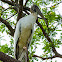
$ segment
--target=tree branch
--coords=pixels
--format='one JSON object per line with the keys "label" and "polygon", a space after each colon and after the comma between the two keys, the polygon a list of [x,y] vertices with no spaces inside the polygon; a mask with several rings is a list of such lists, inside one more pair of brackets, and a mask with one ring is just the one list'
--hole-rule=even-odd
{"label": "tree branch", "polygon": [[10,31],[10,33],[13,37],[14,34],[14,30],[15,31],[8,22],[0,17],[0,21],[5,24]]}
{"label": "tree branch", "polygon": [[29,0],[26,0],[25,5],[26,7],[26,5]]}
{"label": "tree branch", "polygon": [[[19,4],[14,3],[16,2],[11,2],[7,0],[1,0],[1,1],[6,3],[12,6],[18,6],[19,8]],[[30,8],[29,8],[25,6],[23,6],[23,10],[27,10],[30,11]],[[15,10],[17,9],[15,8],[14,8]]]}
{"label": "tree branch", "polygon": [[15,5],[15,3],[7,0],[1,0],[1,1],[13,6]]}
{"label": "tree branch", "polygon": [[35,55],[33,55],[33,57],[37,57],[43,59],[44,60],[48,59],[52,59],[58,56],[53,55],[55,56],[45,58]]}
{"label": "tree branch", "polygon": [[29,8],[25,6],[23,6],[23,10],[27,10],[30,11],[30,8]]}
{"label": "tree branch", "polygon": [[5,3],[6,3],[12,6],[15,6],[12,8],[11,6],[11,9],[13,9],[18,12],[18,9],[16,9],[20,6],[18,4],[13,1],[3,0],[1,1]]}
{"label": "tree branch", "polygon": [[[51,6],[52,7],[59,5],[61,2],[62,4],[62,1],[59,2]],[[49,8],[51,7],[46,7]]]}
{"label": "tree branch", "polygon": [[33,55],[32,57],[36,57],[40,58],[44,60],[48,59],[52,59],[58,57],[62,58],[62,55],[59,56],[55,55],[51,57],[44,58],[37,55]]}
{"label": "tree branch", "polygon": [[10,16],[10,17],[5,20],[7,20],[16,15],[17,13],[14,14]]}
{"label": "tree branch", "polygon": [[20,61],[15,59],[7,55],[2,52],[0,52],[0,60],[4,62],[22,62]]}
{"label": "tree branch", "polygon": [[17,7],[8,7],[8,8],[3,10],[2,13],[8,9],[13,9],[17,12],[19,11],[15,8]]}
{"label": "tree branch", "polygon": [[20,18],[22,18],[23,11],[22,13],[23,9],[23,0],[19,0],[19,6],[21,7],[18,7],[18,13],[17,20],[18,22]]}
{"label": "tree branch", "polygon": [[53,43],[48,35],[45,31],[42,26],[38,21],[38,20],[37,18],[36,22],[41,29],[45,37],[47,38],[48,42],[51,42],[52,46],[51,45],[52,49],[53,53],[54,52],[56,56],[60,57],[61,56],[62,58],[62,55],[61,55],[57,52]]}
{"label": "tree branch", "polygon": [[3,10],[2,13],[8,9],[12,8],[10,7],[8,8]]}

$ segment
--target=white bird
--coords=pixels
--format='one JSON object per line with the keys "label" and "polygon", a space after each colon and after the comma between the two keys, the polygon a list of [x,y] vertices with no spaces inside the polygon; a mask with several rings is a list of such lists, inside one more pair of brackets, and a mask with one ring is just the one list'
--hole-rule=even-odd
{"label": "white bird", "polygon": [[[14,37],[15,51],[15,55],[16,59],[20,60],[22,62],[27,62],[27,54],[25,49],[23,48],[28,47],[30,47],[28,45],[30,44],[33,34],[34,25],[36,21],[37,17],[38,14],[43,17],[43,16],[39,8],[37,7],[39,6],[33,5],[30,10],[31,12],[31,14],[24,17],[20,19],[19,20],[16,26]],[[23,59],[26,58],[25,60]]]}

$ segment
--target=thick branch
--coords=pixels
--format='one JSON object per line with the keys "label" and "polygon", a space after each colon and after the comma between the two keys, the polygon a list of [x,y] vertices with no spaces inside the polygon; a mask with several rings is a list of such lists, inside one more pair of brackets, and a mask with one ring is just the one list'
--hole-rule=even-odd
{"label": "thick branch", "polygon": [[13,6],[14,6],[15,3],[7,0],[1,0],[1,1]]}
{"label": "thick branch", "polygon": [[22,62],[20,61],[15,59],[7,55],[2,52],[0,52],[0,60],[4,62]]}
{"label": "thick branch", "polygon": [[15,31],[8,22],[0,17],[0,21],[5,24],[10,31],[12,36],[14,35],[14,31]]}
{"label": "thick branch", "polygon": [[19,21],[20,17],[21,19],[22,17],[23,12],[22,14],[23,8],[23,0],[19,0],[19,4],[20,8],[19,6],[18,11],[17,21]]}
{"label": "thick branch", "polygon": [[30,11],[30,8],[29,8],[25,6],[23,6],[23,10],[27,10]]}

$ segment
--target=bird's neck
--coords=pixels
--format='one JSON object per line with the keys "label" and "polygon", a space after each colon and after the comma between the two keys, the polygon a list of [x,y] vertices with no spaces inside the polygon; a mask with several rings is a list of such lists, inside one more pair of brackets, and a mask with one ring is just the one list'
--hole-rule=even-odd
{"label": "bird's neck", "polygon": [[36,20],[37,18],[37,13],[32,13],[32,14],[35,18]]}

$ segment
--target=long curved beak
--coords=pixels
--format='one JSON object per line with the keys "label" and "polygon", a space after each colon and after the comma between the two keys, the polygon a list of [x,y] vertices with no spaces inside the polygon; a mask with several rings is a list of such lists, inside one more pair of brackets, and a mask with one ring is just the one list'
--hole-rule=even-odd
{"label": "long curved beak", "polygon": [[39,9],[37,13],[41,16],[43,20],[46,20],[40,10]]}
{"label": "long curved beak", "polygon": [[43,15],[40,10],[39,8],[37,12],[39,14],[45,22],[48,27],[48,24],[45,17]]}

